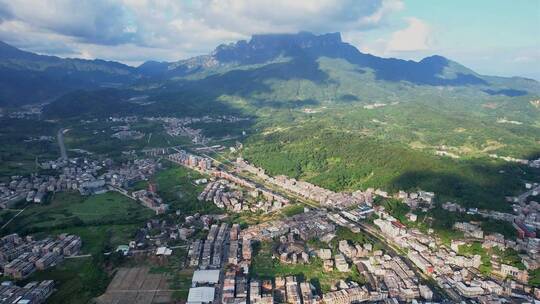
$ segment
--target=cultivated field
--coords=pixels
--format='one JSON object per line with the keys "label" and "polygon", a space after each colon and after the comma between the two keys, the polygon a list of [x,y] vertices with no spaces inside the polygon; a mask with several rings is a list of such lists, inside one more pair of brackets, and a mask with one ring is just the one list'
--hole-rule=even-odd
{"label": "cultivated field", "polygon": [[150,273],[148,267],[136,267],[134,268],[120,268],[109,285],[105,294],[97,298],[97,303],[104,304],[121,304],[125,303],[134,304],[172,303],[172,294],[174,290],[169,289],[169,275],[162,273]]}

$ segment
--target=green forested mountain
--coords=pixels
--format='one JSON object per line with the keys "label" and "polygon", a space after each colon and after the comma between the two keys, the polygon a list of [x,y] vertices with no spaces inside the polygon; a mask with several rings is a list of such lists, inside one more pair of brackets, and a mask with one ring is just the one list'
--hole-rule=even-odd
{"label": "green forested mountain", "polygon": [[116,87],[131,83],[138,78],[134,68],[115,62],[100,60],[66,59],[53,56],[45,56],[23,51],[0,41],[0,106],[11,106],[49,101],[73,89],[92,89],[102,87]]}
{"label": "green forested mountain", "polygon": [[52,56],[43,56],[23,51],[0,42],[0,105],[12,105],[38,102],[57,97],[71,90],[127,86],[138,89],[158,89],[162,91],[210,91],[213,96],[232,95],[245,97],[257,103],[268,102],[281,106],[285,102],[292,102],[291,107],[306,103],[368,101],[373,98],[388,99],[396,96],[415,97],[428,94],[480,98],[513,97],[540,94],[540,85],[536,81],[519,77],[511,78],[484,76],[442,56],[430,56],[418,62],[391,58],[383,58],[359,52],[355,47],[342,41],[339,33],[318,35],[303,32],[295,34],[255,35],[251,40],[218,46],[211,54],[171,63],[151,61],[134,68],[119,63],[99,60],[65,59]]}
{"label": "green forested mountain", "polygon": [[[536,179],[540,173],[532,169],[495,159],[491,155],[531,159],[540,155],[540,84],[534,80],[517,77],[510,78],[481,75],[449,59],[439,56],[432,56],[419,61],[382,58],[360,52],[352,46],[342,41],[338,33],[317,36],[309,33],[278,35],[256,35],[250,40],[217,47],[211,54],[177,62],[148,62],[134,69],[111,63],[81,61],[80,65],[91,67],[93,72],[124,77],[127,84],[120,89],[77,91],[65,95],[45,107],[45,117],[63,119],[95,116],[100,117],[131,114],[190,116],[220,114],[234,114],[253,118],[246,127],[244,157],[274,174],[285,174],[310,181],[335,190],[350,190],[369,187],[381,187],[392,190],[418,188],[435,191],[444,199],[459,200],[467,205],[505,209],[504,196],[516,192],[524,181]],[[219,130],[224,134],[237,135],[238,130]]]}

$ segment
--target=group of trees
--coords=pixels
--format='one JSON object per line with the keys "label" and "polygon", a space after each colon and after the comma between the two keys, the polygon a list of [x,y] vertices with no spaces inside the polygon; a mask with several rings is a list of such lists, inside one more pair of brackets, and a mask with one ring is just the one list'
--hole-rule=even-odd
{"label": "group of trees", "polygon": [[353,136],[347,132],[333,131],[299,127],[293,129],[264,136],[256,136],[250,139],[243,155],[250,161],[264,168],[272,175],[284,174],[298,179],[302,179],[335,191],[365,189],[369,187],[380,188],[394,192],[401,190],[423,190],[435,192],[441,201],[456,201],[467,207],[476,207],[509,211],[509,205],[504,202],[504,196],[513,194],[523,186],[519,173],[522,169],[512,165],[503,165],[487,159],[459,160],[441,158],[419,151],[410,149],[396,143],[383,141],[361,136]]}

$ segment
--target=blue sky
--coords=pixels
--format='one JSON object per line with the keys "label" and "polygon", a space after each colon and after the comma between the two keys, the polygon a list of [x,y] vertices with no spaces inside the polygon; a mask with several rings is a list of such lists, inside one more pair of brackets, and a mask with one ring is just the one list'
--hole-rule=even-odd
{"label": "blue sky", "polygon": [[[387,25],[368,31],[358,33],[358,37],[349,37],[361,50],[383,56],[418,60],[432,54],[439,54],[459,62],[483,74],[509,76],[523,76],[540,79],[540,1],[486,1],[482,0],[468,1],[432,1],[430,6],[427,1],[405,1],[403,8],[389,16]],[[392,44],[392,40],[402,41]]]}
{"label": "blue sky", "polygon": [[0,0],[0,40],[29,51],[66,57],[99,58],[120,61],[134,66],[148,59],[173,61],[211,52],[219,44],[249,38],[252,34],[294,32],[305,30],[317,33],[341,31],[344,40],[364,51],[380,56],[417,60],[433,54],[439,54],[459,62],[482,74],[508,76],[523,76],[540,79],[540,0],[450,0],[446,1],[410,0],[162,0]]}

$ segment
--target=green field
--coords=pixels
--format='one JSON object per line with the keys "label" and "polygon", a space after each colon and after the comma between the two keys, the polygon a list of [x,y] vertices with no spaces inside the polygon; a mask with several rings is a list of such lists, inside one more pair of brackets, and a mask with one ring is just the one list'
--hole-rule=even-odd
{"label": "green field", "polygon": [[101,262],[94,258],[82,258],[66,260],[58,266],[39,272],[34,273],[28,280],[44,280],[51,279],[55,281],[56,286],[56,290],[51,297],[47,299],[47,303],[56,304],[85,304],[90,303],[93,298],[100,295],[106,288],[110,280],[108,273],[100,266]]}
{"label": "green field", "polygon": [[187,300],[189,288],[191,288],[192,278],[194,270],[193,268],[184,268],[187,252],[185,249],[179,248],[174,250],[173,254],[166,261],[165,265],[157,266],[153,266],[150,271],[153,272],[162,272],[167,273],[171,275],[169,282],[169,288],[176,291],[173,292],[173,300],[183,301]]}
{"label": "green field", "polygon": [[157,173],[152,179],[158,185],[158,194],[163,198],[164,202],[170,204],[171,210],[179,210],[183,213],[189,215],[197,212],[202,213],[221,213],[222,211],[210,202],[201,202],[197,200],[197,196],[204,189],[205,185],[197,185],[192,181],[204,177],[197,172],[167,161],[164,165],[168,168]]}
{"label": "green field", "polygon": [[126,245],[133,239],[135,231],[143,224],[139,225],[140,224],[121,224],[117,225],[113,224],[100,225],[96,226],[72,227],[65,228],[51,231],[50,234],[55,235],[65,233],[75,234],[81,236],[83,243],[81,250],[83,254],[99,255],[116,249],[118,245]]}
{"label": "green field", "polygon": [[59,265],[45,271],[39,271],[33,274],[28,280],[54,279],[57,291],[48,299],[48,303],[88,303],[92,298],[101,294],[105,289],[110,279],[104,253],[112,251],[120,244],[126,244],[133,239],[135,231],[144,224],[145,220],[152,217],[152,211],[117,193],[111,192],[88,197],[83,197],[76,193],[57,193],[44,205],[30,205],[4,229],[3,233],[16,232],[22,235],[32,233],[38,237],[55,236],[62,233],[78,234],[82,239],[81,255],[89,254],[92,256],[71,259],[67,259]]}
{"label": "green field", "polygon": [[[54,123],[42,121],[30,121],[26,119],[0,119],[0,182],[7,181],[9,176],[29,174],[37,171],[36,164],[36,156],[40,160],[55,159],[60,156],[55,136],[57,127]],[[24,142],[30,137],[38,137],[41,136],[54,136],[54,141],[44,141]]]}
{"label": "green field", "polygon": [[18,210],[8,209],[10,210],[3,209],[1,210],[0,211],[0,226],[2,226],[6,223],[18,213],[20,212]]}
{"label": "green field", "polygon": [[[191,143],[189,139],[185,137],[173,137],[166,134],[160,122],[151,122],[141,121],[133,124],[103,121],[103,117],[99,121],[85,124],[75,123],[71,126],[65,136],[65,141],[67,149],[72,149],[76,148],[85,150],[115,159],[122,159],[121,151],[141,150],[148,148],[177,146]],[[140,131],[146,135],[142,138],[138,139],[120,140],[110,136],[117,132],[111,129],[113,126],[130,125],[132,130]]]}
{"label": "green field", "polygon": [[287,276],[291,275],[299,277],[299,281],[308,281],[311,283],[323,293],[330,291],[331,287],[341,280],[351,280],[360,283],[365,282],[363,277],[358,272],[355,266],[351,267],[351,271],[347,273],[342,273],[335,270],[331,272],[324,272],[322,260],[315,258],[311,258],[309,264],[281,264],[279,261],[272,258],[272,243],[268,242],[262,242],[256,246],[251,268],[251,276],[270,279],[279,276]]}
{"label": "green field", "polygon": [[39,232],[46,232],[59,229],[63,229],[71,227],[137,223],[143,221],[152,215],[152,211],[125,197],[120,194],[113,192],[86,197],[82,197],[77,193],[70,193],[64,192],[55,194],[49,203],[41,205],[34,204],[30,205],[4,229],[7,232],[17,232],[23,234]]}

